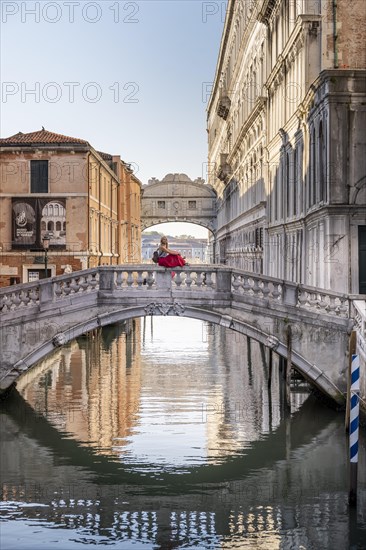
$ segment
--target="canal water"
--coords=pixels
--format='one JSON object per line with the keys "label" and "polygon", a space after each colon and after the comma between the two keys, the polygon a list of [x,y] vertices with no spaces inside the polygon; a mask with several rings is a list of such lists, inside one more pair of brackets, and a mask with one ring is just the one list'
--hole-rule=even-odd
{"label": "canal water", "polygon": [[225,328],[180,317],[151,317],[112,327],[72,342],[23,376],[14,392],[1,405],[1,550],[38,549],[66,550],[91,546],[122,549],[276,549],[337,550],[366,548],[366,449],[364,431],[361,435],[359,474],[358,508],[350,511],[348,507],[348,453],[343,414],[330,409],[316,399],[302,380],[293,380],[291,411],[285,408],[283,385],[277,361],[274,365],[272,384],[268,390],[268,350]]}

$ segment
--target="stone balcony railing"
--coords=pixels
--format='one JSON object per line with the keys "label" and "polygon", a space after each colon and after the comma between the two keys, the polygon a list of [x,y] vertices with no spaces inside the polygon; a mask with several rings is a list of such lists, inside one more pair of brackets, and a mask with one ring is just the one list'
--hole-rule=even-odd
{"label": "stone balcony railing", "polygon": [[193,265],[182,268],[167,269],[153,265],[139,264],[127,264],[115,266],[103,266],[47,279],[0,289],[0,315],[15,312],[36,311],[44,305],[59,302],[67,298],[98,294],[142,298],[151,298],[162,291],[172,293],[175,297],[184,291],[184,297],[208,298],[212,300],[225,298],[234,301],[265,305],[270,303],[291,306],[307,311],[345,318],[353,316],[348,296],[334,292],[311,287],[239,270],[228,266],[214,265]]}
{"label": "stone balcony railing", "polygon": [[352,312],[355,323],[354,328],[357,332],[357,348],[362,355],[364,360],[366,360],[366,300],[352,300]]}

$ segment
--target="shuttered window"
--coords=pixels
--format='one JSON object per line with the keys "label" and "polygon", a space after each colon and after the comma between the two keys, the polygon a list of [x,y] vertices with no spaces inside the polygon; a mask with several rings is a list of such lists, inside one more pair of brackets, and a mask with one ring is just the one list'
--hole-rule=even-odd
{"label": "shuttered window", "polygon": [[35,160],[31,162],[31,193],[48,193],[48,161],[44,160]]}

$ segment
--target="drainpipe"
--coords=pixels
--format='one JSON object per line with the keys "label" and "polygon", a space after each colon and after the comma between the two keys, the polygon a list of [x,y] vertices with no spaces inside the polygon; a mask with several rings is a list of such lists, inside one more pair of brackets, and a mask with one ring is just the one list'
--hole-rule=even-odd
{"label": "drainpipe", "polygon": [[332,3],[333,9],[333,43],[334,63],[334,68],[338,68],[339,67],[338,62],[338,54],[337,41],[338,37],[337,32],[337,0],[333,0],[333,5]]}
{"label": "drainpipe", "polygon": [[110,248],[109,252],[110,252],[109,264],[112,265],[114,261],[114,252],[112,252],[113,246],[113,227],[114,229],[113,220],[113,191],[114,181],[112,177],[111,181],[110,202],[110,232],[109,230],[110,236],[110,244],[109,248]]}
{"label": "drainpipe", "polygon": [[99,230],[98,255],[98,266],[102,265],[101,264],[101,259],[102,255],[99,254],[103,251],[101,251],[101,203],[101,165],[99,162],[99,184],[98,182],[99,188]]}
{"label": "drainpipe", "polygon": [[87,175],[88,197],[88,206],[87,213],[88,217],[87,228],[87,241],[88,245],[87,256],[87,267],[89,270],[90,266],[90,173],[89,166],[90,150],[87,154],[86,160],[87,166]]}

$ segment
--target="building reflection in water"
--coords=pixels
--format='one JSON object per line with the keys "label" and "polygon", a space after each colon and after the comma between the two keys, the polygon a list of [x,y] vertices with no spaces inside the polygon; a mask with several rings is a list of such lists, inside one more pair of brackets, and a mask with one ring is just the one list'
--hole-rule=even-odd
{"label": "building reflection in water", "polygon": [[[194,320],[169,318],[143,318],[103,329],[71,343],[25,375],[18,384],[18,390],[33,409],[43,415],[60,431],[84,445],[91,446],[96,453],[110,456],[150,473],[170,466],[175,468],[203,464],[219,464],[229,457],[238,455],[278,427],[284,414],[280,393],[280,378],[275,367],[271,392],[267,386],[267,351],[242,335],[218,326]],[[307,397],[307,390],[293,395],[292,411],[296,410]]]}
{"label": "building reflection in water", "polygon": [[[268,391],[268,351],[232,331],[188,319],[159,318],[142,320],[110,328],[89,338],[83,338],[60,350],[22,377],[17,389],[25,401],[16,393],[5,409],[0,426],[2,439],[3,541],[14,540],[14,528],[21,542],[40,533],[42,540],[107,545],[115,542],[123,550],[129,550],[133,543],[152,550],[191,547],[232,549],[253,548],[346,548],[364,538],[366,518],[358,513],[358,522],[348,514],[343,418],[320,406],[303,387],[293,388],[291,416],[286,410],[278,363],[274,363],[272,388]],[[360,447],[360,510],[366,501],[365,478],[365,441],[363,437]]]}
{"label": "building reflection in water", "polygon": [[94,332],[73,342],[44,361],[24,376],[19,382],[17,389],[34,410],[43,415],[60,431],[103,454],[118,455],[114,448],[115,440],[126,441],[131,434],[138,414],[141,390],[140,333],[140,320],[136,319],[125,324]]}

